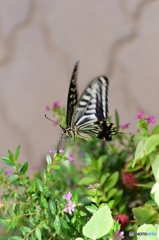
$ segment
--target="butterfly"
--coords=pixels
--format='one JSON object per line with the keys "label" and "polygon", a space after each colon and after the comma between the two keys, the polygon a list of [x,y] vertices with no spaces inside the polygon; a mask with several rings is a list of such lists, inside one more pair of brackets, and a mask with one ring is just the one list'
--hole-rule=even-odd
{"label": "butterfly", "polygon": [[62,129],[62,135],[58,145],[58,149],[64,149],[67,141],[72,138],[76,138],[77,136],[81,138],[89,141],[96,137],[100,139],[110,141],[112,138],[112,136],[117,134],[117,130],[113,123],[111,123],[106,120],[108,116],[108,93],[109,81],[106,76],[100,76],[91,81],[82,94],[78,101],[77,82],[77,75],[79,62],[78,61],[75,65],[72,75],[69,88],[67,104],[67,110],[66,121],[68,127],[64,128],[60,125]]}

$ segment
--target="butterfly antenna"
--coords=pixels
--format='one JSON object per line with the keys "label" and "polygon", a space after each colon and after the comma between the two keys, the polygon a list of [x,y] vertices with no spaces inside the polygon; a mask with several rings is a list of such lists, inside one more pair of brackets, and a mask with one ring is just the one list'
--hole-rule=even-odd
{"label": "butterfly antenna", "polygon": [[56,122],[49,118],[48,118],[46,114],[45,113],[45,118],[46,118],[56,124],[60,126],[61,129],[62,127],[62,126]]}

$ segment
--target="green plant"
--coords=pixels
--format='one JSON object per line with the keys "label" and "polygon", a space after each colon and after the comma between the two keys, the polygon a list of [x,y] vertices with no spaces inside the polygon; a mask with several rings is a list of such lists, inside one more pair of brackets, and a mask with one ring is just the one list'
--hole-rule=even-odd
{"label": "green plant", "polygon": [[[18,147],[14,156],[12,152],[8,150],[8,157],[3,157],[2,160],[8,167],[12,169],[12,173],[4,168],[0,170],[0,187],[4,188],[0,203],[0,226],[5,229],[5,234],[1,239],[71,239],[123,239],[123,233],[119,231],[123,230],[126,238],[130,231],[139,232],[157,233],[159,201],[159,126],[158,124],[150,134],[148,127],[148,123],[153,122],[152,116],[145,119],[142,113],[136,117],[140,120],[137,122],[138,132],[137,136],[125,134],[125,129],[130,125],[128,124],[121,126],[123,133],[115,136],[111,142],[106,142],[96,139],[90,142],[85,141],[77,138],[78,158],[84,162],[84,167],[81,169],[76,169],[72,156],[74,147],[73,141],[70,141],[65,153],[61,148],[59,152],[52,150],[46,155],[47,167],[34,174],[33,179],[27,176],[28,163],[26,162],[23,166],[18,162],[20,147]],[[55,117],[59,119],[61,124],[65,124],[65,110],[60,108],[56,103],[52,109],[47,106],[47,110],[53,111]],[[117,130],[119,127],[119,117],[116,111],[116,122]],[[155,235],[153,239],[158,239]]]}

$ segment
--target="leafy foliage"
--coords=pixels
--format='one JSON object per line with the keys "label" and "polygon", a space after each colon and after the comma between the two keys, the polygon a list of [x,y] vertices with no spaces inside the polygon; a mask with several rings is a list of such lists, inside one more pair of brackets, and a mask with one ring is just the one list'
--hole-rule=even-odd
{"label": "leafy foliage", "polygon": [[[46,155],[46,160],[47,164],[46,168],[34,174],[32,178],[27,177],[28,164],[27,162],[22,165],[18,162],[20,151],[19,145],[14,155],[9,149],[7,157],[3,157],[2,160],[8,167],[12,169],[12,174],[4,168],[0,169],[0,187],[4,189],[0,201],[0,226],[6,230],[2,239],[39,239],[37,240],[45,239],[102,239],[113,238],[121,229],[122,224],[121,219],[117,222],[112,218],[115,216],[127,215],[130,221],[126,223],[125,234],[126,237],[129,231],[148,231],[148,229],[152,229],[157,232],[157,228],[155,224],[159,221],[158,217],[159,201],[159,125],[155,127],[151,134],[148,129],[148,121],[141,116],[139,122],[137,122],[138,130],[138,136],[126,135],[123,128],[123,134],[119,134],[109,143],[94,138],[91,142],[80,139],[76,139],[78,150],[78,158],[82,160],[84,164],[83,169],[76,169],[75,164],[71,162],[74,143],[70,141],[65,153],[55,152]],[[65,110],[56,106],[53,109],[54,116],[60,120],[61,126],[65,121]],[[120,127],[119,117],[117,111],[115,112],[117,129]]]}

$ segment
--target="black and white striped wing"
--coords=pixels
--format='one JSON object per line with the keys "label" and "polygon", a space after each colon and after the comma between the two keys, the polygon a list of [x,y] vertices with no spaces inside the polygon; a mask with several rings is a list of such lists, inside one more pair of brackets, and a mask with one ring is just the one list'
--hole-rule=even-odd
{"label": "black and white striped wing", "polygon": [[78,99],[77,86],[77,79],[78,65],[78,61],[75,65],[72,75],[71,79],[70,84],[68,95],[67,106],[67,114],[66,118],[67,126],[71,126],[71,122],[73,114],[75,107],[77,104]]}
{"label": "black and white striped wing", "polygon": [[[93,128],[94,129],[96,133],[99,129],[98,127],[92,124],[98,121],[101,121],[106,119],[108,115],[108,88],[109,82],[108,78],[104,76],[100,76],[100,77],[94,79],[88,86],[83,93],[74,111],[71,123],[71,127],[74,128],[81,126],[81,131],[83,127],[82,132],[88,130],[88,132],[90,127],[93,132]],[[84,126],[81,125],[86,125]]]}

